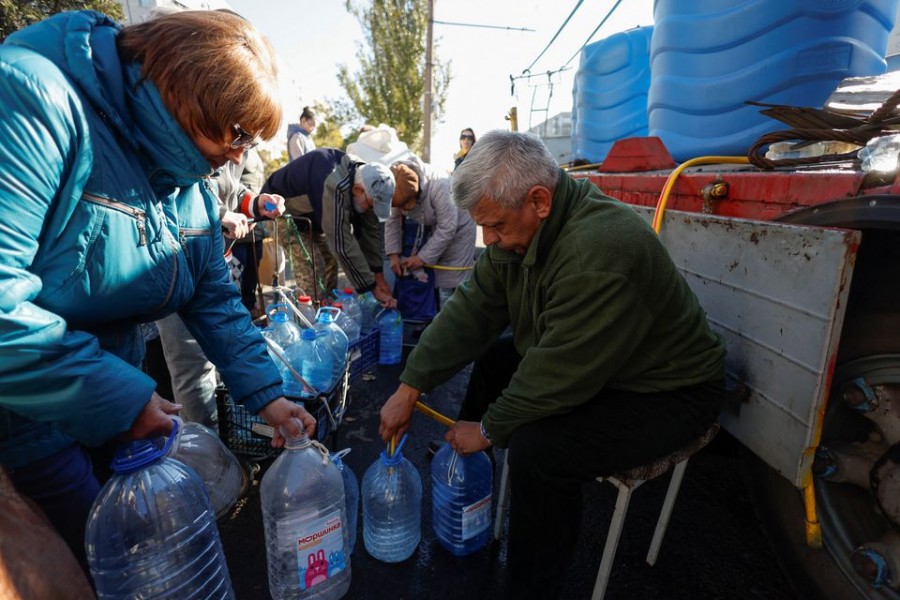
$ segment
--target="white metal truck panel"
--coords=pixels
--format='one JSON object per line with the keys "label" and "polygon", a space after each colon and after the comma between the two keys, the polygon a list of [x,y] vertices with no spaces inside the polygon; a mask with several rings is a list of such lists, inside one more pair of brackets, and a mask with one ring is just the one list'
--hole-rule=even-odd
{"label": "white metal truck panel", "polygon": [[[721,424],[743,444],[799,487],[808,476],[816,437],[816,426],[827,402],[853,266],[861,235],[857,231],[800,226],[667,210],[660,237],[707,312],[710,323],[727,344],[727,367],[730,384],[744,384],[747,394],[739,406],[725,409]],[[650,222],[654,209],[633,207]]]}

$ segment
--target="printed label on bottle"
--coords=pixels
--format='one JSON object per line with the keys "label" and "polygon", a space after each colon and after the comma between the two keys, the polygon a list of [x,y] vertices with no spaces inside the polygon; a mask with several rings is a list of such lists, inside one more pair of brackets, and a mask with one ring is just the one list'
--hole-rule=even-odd
{"label": "printed label on bottle", "polygon": [[482,499],[462,508],[462,540],[464,541],[476,536],[482,532],[490,526],[492,512],[491,510],[492,500],[490,494]]}
{"label": "printed label on bottle", "polygon": [[344,533],[340,508],[324,517],[308,520],[298,516],[281,520],[278,524],[279,535],[290,536],[290,542],[296,551],[299,587],[302,592],[335,576],[347,567],[347,561],[344,551]]}

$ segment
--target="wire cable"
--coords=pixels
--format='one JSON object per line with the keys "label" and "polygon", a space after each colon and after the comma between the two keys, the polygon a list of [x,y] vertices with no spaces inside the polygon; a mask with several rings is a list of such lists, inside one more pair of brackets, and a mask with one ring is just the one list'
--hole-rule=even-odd
{"label": "wire cable", "polygon": [[584,0],[579,0],[573,9],[547,45],[528,67],[522,71],[523,74],[531,71],[531,69],[552,45],[582,4]]}
{"label": "wire cable", "polygon": [[582,45],[564,65],[559,69],[560,71],[566,68],[581,52],[599,30],[611,16],[621,3],[623,0],[617,0],[613,7],[609,11],[600,23],[588,37]]}

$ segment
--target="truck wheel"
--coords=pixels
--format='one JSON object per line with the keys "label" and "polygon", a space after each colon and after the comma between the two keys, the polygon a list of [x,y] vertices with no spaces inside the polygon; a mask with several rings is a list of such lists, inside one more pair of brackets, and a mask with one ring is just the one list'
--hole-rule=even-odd
{"label": "truck wheel", "polygon": [[[815,550],[806,547],[804,525],[805,519],[801,494],[791,483],[747,450],[747,461],[755,507],[767,533],[774,552],[786,574],[801,596],[832,600],[841,599],[900,600],[900,593],[886,586],[875,589],[855,573],[850,561],[851,553],[862,544],[875,541],[890,529],[888,521],[879,513],[873,493],[860,487],[818,479],[815,483],[818,516],[821,524],[825,549]],[[872,427],[871,423],[860,414],[846,407],[840,397],[843,384],[861,376],[871,384],[900,383],[900,317],[892,314],[871,314],[848,317],[845,324],[837,368],[832,383],[832,392],[823,430],[822,443],[864,441]]]}

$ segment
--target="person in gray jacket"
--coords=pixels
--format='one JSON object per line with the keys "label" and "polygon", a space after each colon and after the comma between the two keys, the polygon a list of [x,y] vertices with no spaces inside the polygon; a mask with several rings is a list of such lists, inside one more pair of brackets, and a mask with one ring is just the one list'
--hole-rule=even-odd
{"label": "person in gray jacket", "polygon": [[451,200],[450,177],[415,157],[394,163],[391,168],[397,184],[391,215],[385,225],[385,252],[389,259],[394,276],[400,277],[407,273],[415,274],[423,269],[434,271],[434,280],[441,305],[446,302],[457,286],[468,278],[474,261],[476,227],[467,211],[459,209]]}

